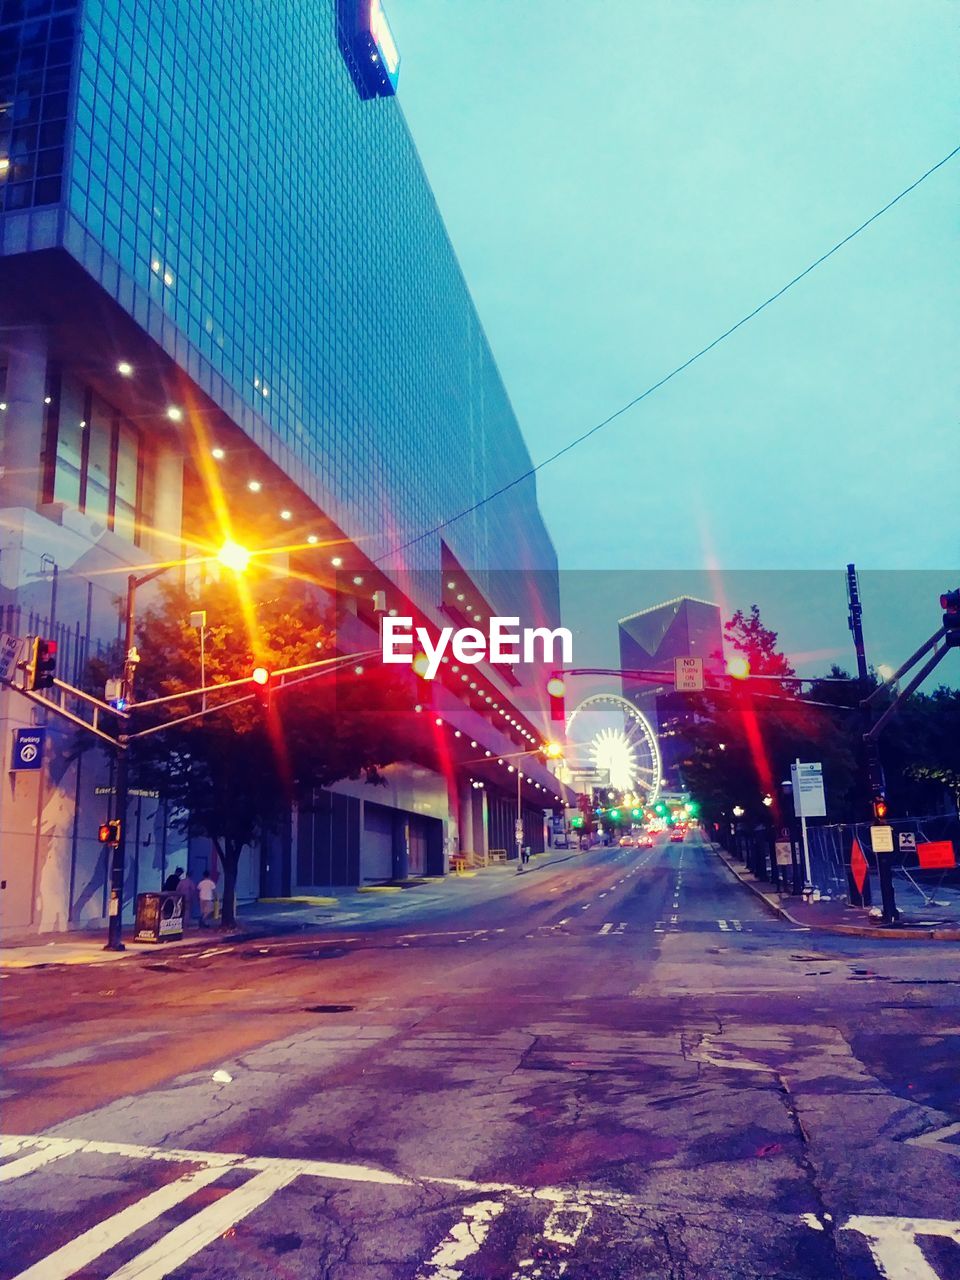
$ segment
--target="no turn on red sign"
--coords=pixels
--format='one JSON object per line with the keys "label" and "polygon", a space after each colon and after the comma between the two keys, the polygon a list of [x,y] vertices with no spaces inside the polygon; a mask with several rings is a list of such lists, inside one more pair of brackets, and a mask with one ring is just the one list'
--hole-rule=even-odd
{"label": "no turn on red sign", "polygon": [[675,689],[679,692],[698,692],[704,690],[704,670],[702,657],[677,657],[675,661]]}

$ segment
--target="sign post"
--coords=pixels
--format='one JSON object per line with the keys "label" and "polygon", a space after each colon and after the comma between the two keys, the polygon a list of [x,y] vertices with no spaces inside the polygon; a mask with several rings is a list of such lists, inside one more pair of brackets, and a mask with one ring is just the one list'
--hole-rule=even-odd
{"label": "sign post", "polygon": [[808,896],[812,889],[812,880],[807,825],[806,821],[808,817],[819,817],[826,816],[826,810],[822,771],[822,762],[802,763],[798,758],[791,766],[792,793],[796,816],[800,817],[804,860],[804,872],[805,876],[804,895]]}

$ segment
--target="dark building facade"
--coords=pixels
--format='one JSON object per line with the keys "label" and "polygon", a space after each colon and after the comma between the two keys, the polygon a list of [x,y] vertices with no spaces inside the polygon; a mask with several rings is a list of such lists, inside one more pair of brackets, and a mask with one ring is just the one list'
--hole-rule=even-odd
{"label": "dark building facade", "polygon": [[[621,668],[673,674],[675,658],[702,657],[705,673],[719,675],[723,669],[721,614],[718,605],[691,597],[683,596],[642,610],[618,621]],[[623,695],[637,705],[657,732],[663,764],[665,790],[683,790],[682,761],[686,755],[688,742],[685,731],[693,723],[689,700],[672,689],[671,682],[658,683],[634,680],[623,677]]]}
{"label": "dark building facade", "polygon": [[[118,598],[131,566],[186,557],[230,529],[252,546],[294,545],[289,567],[309,574],[334,597],[350,583],[354,643],[376,644],[373,592],[439,626],[451,616],[517,615],[535,626],[559,622],[556,559],[539,511],[533,477],[441,530],[437,524],[530,469],[529,455],[399,105],[394,58],[377,84],[368,72],[388,36],[379,2],[265,6],[250,0],[0,0],[0,448],[0,602],[6,632],[59,636],[61,675],[76,682],[89,656],[119,636]],[[242,888],[280,892],[334,881],[355,883],[403,868],[443,869],[449,852],[489,847],[491,796],[511,794],[497,761],[537,743],[549,724],[539,682],[519,683],[484,665],[473,684],[438,680],[431,706],[453,741],[447,775],[400,761],[376,799],[348,783],[295,818],[268,864],[252,849]],[[0,807],[0,838],[23,865],[2,910],[11,927],[61,928],[98,918],[105,907],[105,856],[94,838],[109,781],[69,758],[65,737],[52,723],[40,779],[21,778]],[[208,855],[179,846],[160,797],[139,804],[129,892],[151,887],[168,860]],[[560,795],[550,772],[531,760],[522,797],[535,843],[544,807]],[[43,715],[8,690],[0,694],[4,754],[13,729]]]}

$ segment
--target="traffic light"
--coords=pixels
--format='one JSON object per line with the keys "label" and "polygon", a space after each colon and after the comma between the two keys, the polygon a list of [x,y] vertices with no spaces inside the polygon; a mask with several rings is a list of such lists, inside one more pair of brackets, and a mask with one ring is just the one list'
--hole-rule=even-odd
{"label": "traffic light", "polygon": [[121,823],[119,818],[115,818],[101,824],[98,829],[98,839],[99,843],[117,845],[120,840]]}
{"label": "traffic light", "polygon": [[940,594],[940,604],[943,611],[943,624],[946,630],[946,640],[948,647],[960,647],[960,588]]}
{"label": "traffic light", "polygon": [[633,808],[631,812],[633,818],[636,819],[641,817],[641,813],[642,811],[638,808]]}
{"label": "traffic light", "polygon": [[271,674],[265,667],[256,667],[253,671],[251,678],[254,684],[254,691],[258,705],[262,711],[269,712],[271,706],[272,678]]}
{"label": "traffic light", "polygon": [[32,691],[53,687],[55,674],[57,649],[57,642],[39,637],[34,637],[30,656],[27,666],[27,688]]}
{"label": "traffic light", "polygon": [[873,809],[874,817],[877,822],[886,822],[888,811],[888,805],[884,795],[875,795],[873,801]]}
{"label": "traffic light", "polygon": [[550,702],[550,719],[554,722],[565,722],[564,696],[565,692],[565,684],[559,673],[554,673],[548,681],[546,687]]}

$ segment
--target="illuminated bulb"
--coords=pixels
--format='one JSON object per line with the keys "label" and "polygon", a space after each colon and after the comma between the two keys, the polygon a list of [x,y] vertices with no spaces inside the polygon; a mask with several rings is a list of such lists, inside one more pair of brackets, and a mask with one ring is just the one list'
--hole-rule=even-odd
{"label": "illuminated bulb", "polygon": [[284,509],[279,513],[282,520],[288,521],[292,519],[292,513],[289,509]]}
{"label": "illuminated bulb", "polygon": [[360,576],[355,576],[353,579],[353,584],[358,586],[363,584],[363,578]]}
{"label": "illuminated bulb", "polygon": [[316,545],[319,540],[318,536],[315,534],[311,534],[307,536],[307,541],[309,545]]}
{"label": "illuminated bulb", "polygon": [[178,422],[182,420],[183,416],[182,410],[178,407],[172,405],[167,408],[166,415],[171,421]]}
{"label": "illuminated bulb", "polygon": [[250,480],[247,486],[249,491],[256,493],[260,492],[262,488],[261,482],[257,480]]}
{"label": "illuminated bulb", "polygon": [[214,447],[211,451],[211,455],[216,460],[223,460],[225,456],[225,451],[219,447]]}
{"label": "illuminated bulb", "polygon": [[128,361],[120,361],[116,367],[118,373],[124,377],[131,377],[134,371],[133,367]]}
{"label": "illuminated bulb", "polygon": [[342,567],[343,563],[343,557],[335,556],[332,557],[330,562],[333,568],[338,568]]}

